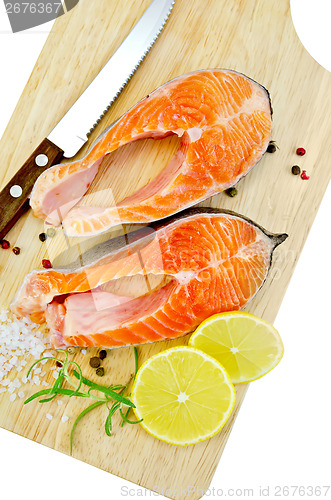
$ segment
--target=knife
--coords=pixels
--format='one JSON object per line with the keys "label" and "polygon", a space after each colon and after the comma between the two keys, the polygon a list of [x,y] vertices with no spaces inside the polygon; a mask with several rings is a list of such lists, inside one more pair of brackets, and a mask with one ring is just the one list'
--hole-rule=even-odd
{"label": "knife", "polygon": [[155,42],[163,28],[171,12],[175,0],[154,0],[149,6],[126,38],[92,82],[50,133],[35,150],[0,193],[0,240],[4,237],[14,224],[29,207],[29,195],[36,180],[43,171],[60,162],[63,157],[70,158],[76,154],[88,140],[90,134],[130,79]]}

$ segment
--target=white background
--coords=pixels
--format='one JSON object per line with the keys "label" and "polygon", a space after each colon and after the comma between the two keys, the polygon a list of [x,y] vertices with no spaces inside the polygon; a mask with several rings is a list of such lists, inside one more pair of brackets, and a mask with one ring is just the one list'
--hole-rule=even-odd
{"label": "white background", "polygon": [[[260,497],[260,487],[270,487],[269,498],[274,498],[275,486],[310,485],[331,485],[330,381],[331,377],[330,363],[331,341],[330,312],[330,233],[331,191],[329,186],[275,323],[282,336],[285,346],[285,355],[279,366],[266,377],[251,384],[211,485],[210,495],[220,495],[220,489],[233,498],[245,497],[244,488],[254,488],[254,498]],[[153,494],[130,483],[4,430],[0,429],[0,498],[29,498],[53,500],[72,498],[84,499],[96,497],[119,499],[128,493],[149,498]],[[3,132],[24,87],[52,24],[52,22],[35,29],[13,35],[1,1],[0,3],[0,65],[2,69],[0,81],[0,137]],[[331,70],[330,41],[331,4],[329,0],[291,0],[295,26],[306,48],[320,63]],[[331,498],[331,487],[327,497]],[[238,491],[233,493],[230,488]]]}

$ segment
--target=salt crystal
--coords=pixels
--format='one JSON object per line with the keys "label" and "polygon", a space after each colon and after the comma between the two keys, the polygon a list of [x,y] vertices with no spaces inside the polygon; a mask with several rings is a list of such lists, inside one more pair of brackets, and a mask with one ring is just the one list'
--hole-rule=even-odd
{"label": "salt crystal", "polygon": [[[28,318],[17,319],[11,312],[4,310],[0,310],[0,384],[3,388],[7,388],[8,392],[14,397],[13,391],[21,386],[21,382],[26,384],[28,379],[25,375],[19,380],[17,377],[12,384],[10,380],[9,372],[15,367],[19,373],[26,366],[28,362],[25,358],[32,355],[37,361],[42,354],[50,349],[49,337],[45,338],[42,332],[38,331],[39,325],[35,324]],[[38,368],[34,370],[36,375],[40,373],[42,369]],[[38,378],[34,378],[33,383],[38,385]]]}
{"label": "salt crystal", "polygon": [[18,379],[19,378],[15,378],[14,382],[13,380],[13,385],[15,388],[19,388],[21,385],[21,384]]}
{"label": "salt crystal", "polygon": [[59,375],[59,373],[55,371],[54,371],[52,375],[53,377],[53,378],[57,379]]}
{"label": "salt crystal", "polygon": [[48,387],[49,384],[45,381],[42,381],[42,385],[46,387]]}
{"label": "salt crystal", "polygon": [[24,392],[23,393],[22,391],[18,393],[18,395],[20,399],[24,398],[25,395]]}
{"label": "salt crystal", "polygon": [[69,417],[64,415],[63,415],[61,419],[62,422],[64,423],[68,421],[69,419]]}
{"label": "salt crystal", "polygon": [[62,400],[58,400],[57,402],[59,406],[63,405],[63,401]]}
{"label": "salt crystal", "polygon": [[15,401],[16,397],[16,394],[14,393],[12,394],[11,394],[10,398],[9,398],[11,402]]}
{"label": "salt crystal", "polygon": [[46,417],[48,420],[52,420],[53,418],[54,417],[50,414],[48,413],[47,412]]}
{"label": "salt crystal", "polygon": [[86,349],[82,349],[81,352],[84,356],[85,355],[87,354],[87,350]]}

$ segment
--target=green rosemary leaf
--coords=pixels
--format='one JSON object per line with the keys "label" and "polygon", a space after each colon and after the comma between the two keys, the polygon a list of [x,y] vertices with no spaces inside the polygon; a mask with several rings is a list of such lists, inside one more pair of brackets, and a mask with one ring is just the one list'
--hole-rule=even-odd
{"label": "green rosemary leaf", "polygon": [[24,401],[24,404],[26,404],[39,397],[40,396],[49,395],[51,389],[47,389],[40,391],[34,394]]}
{"label": "green rosemary leaf", "polygon": [[[77,363],[73,361],[69,361],[66,366],[65,369],[65,376],[67,381],[72,384],[76,388],[75,392],[70,397],[75,396],[75,395],[79,390],[81,388],[83,375],[82,376],[82,371],[80,367]],[[67,368],[70,364],[76,366],[79,372],[79,382],[77,386],[77,388],[74,383],[72,383],[70,376],[69,376]]]}
{"label": "green rosemary leaf", "polygon": [[110,410],[109,413],[106,419],[105,424],[105,430],[106,434],[110,437],[111,436],[112,428],[112,414]]}
{"label": "green rosemary leaf", "polygon": [[62,368],[59,373],[58,377],[55,382],[52,388],[51,389],[50,393],[52,394],[56,394],[58,389],[61,388],[64,378],[64,373]]}
{"label": "green rosemary leaf", "polygon": [[39,403],[44,403],[48,402],[52,400],[56,397],[57,394],[54,394],[50,397],[45,399],[39,400]]}
{"label": "green rosemary leaf", "polygon": [[[46,389],[38,392],[34,394],[26,400],[25,399],[24,404],[26,404],[39,397],[40,396],[49,395],[53,394],[50,392],[52,388],[50,389]],[[61,388],[58,388],[55,395],[66,395],[70,396],[72,394],[73,390]],[[87,393],[80,392],[74,395],[81,397],[89,397]]]}
{"label": "green rosemary leaf", "polygon": [[109,386],[108,388],[114,391],[124,390],[126,387],[126,385],[111,385],[113,386]]}
{"label": "green rosemary leaf", "polygon": [[[111,397],[112,399],[122,403],[123,404],[130,407],[135,407],[135,405],[128,399],[122,396],[116,392],[112,390],[107,387],[97,384],[89,380],[84,377],[82,377],[82,383],[86,385]],[[73,373],[76,378],[79,378],[79,374],[74,370],[73,369]]]}
{"label": "green rosemary leaf", "polygon": [[72,455],[73,441],[73,437],[74,431],[78,423],[84,416],[95,408],[103,404],[104,404],[104,402],[100,402],[98,401],[93,403],[82,411],[78,416],[75,421],[72,428],[70,436],[70,455]]}
{"label": "green rosemary leaf", "polygon": [[45,357],[41,358],[32,364],[27,373],[26,377],[28,378],[31,372],[34,367],[35,366],[39,363],[44,360],[51,359],[55,361],[57,361],[62,364],[63,362],[58,359],[51,356],[47,357]]}
{"label": "green rosemary leaf", "polygon": [[93,395],[91,391],[95,390],[94,388],[90,387],[88,390],[88,394],[91,399],[96,399],[94,400],[106,402],[110,401],[110,398],[108,397],[105,398],[107,399],[94,395],[94,393]]}
{"label": "green rosemary leaf", "polygon": [[[134,347],[135,366],[135,370],[133,378],[133,382],[134,382],[138,371],[138,366],[139,362],[138,355],[138,351],[136,347]],[[131,408],[128,408],[125,415],[125,418],[123,418],[122,411],[120,410],[121,411],[122,419],[121,427],[123,427],[125,422],[130,423],[131,423],[128,419],[128,415],[130,414]]]}
{"label": "green rosemary leaf", "polygon": [[125,416],[125,414],[123,414],[123,413],[121,409],[119,410],[122,418],[123,419],[122,426],[123,428],[123,423],[125,422],[131,424],[137,424],[142,422],[144,420],[142,419],[141,419],[137,421],[132,421],[127,418],[127,415],[129,411],[130,409],[128,411]]}
{"label": "green rosemary leaf", "polygon": [[120,403],[114,403],[109,411],[109,413],[105,422],[105,430],[106,434],[110,437],[112,432],[112,417],[116,411],[120,408]]}
{"label": "green rosemary leaf", "polygon": [[136,347],[134,347],[135,364],[135,371],[133,381],[135,380],[138,370],[138,352]]}

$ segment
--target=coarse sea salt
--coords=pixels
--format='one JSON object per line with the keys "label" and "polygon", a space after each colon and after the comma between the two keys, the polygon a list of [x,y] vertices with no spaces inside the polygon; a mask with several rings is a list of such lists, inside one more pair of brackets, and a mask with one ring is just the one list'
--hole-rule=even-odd
{"label": "coarse sea salt", "polygon": [[[14,401],[16,398],[15,390],[21,387],[22,383],[26,384],[30,379],[30,383],[40,385],[40,380],[38,376],[41,372],[40,368],[34,369],[34,377],[27,378],[25,374],[19,380],[17,377],[13,380],[8,376],[13,368],[19,373],[27,364],[26,357],[33,356],[35,360],[40,359],[41,355],[51,348],[49,338],[37,329],[40,327],[28,318],[17,319],[10,311],[4,310],[0,310],[0,394],[6,392],[10,392],[10,401]],[[25,396],[22,390],[19,394],[20,399]],[[53,355],[46,353],[51,357]]]}

